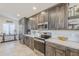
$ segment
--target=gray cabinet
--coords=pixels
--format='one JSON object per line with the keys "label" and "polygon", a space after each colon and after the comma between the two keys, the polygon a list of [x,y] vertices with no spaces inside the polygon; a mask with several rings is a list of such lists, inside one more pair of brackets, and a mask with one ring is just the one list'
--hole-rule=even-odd
{"label": "gray cabinet", "polygon": [[25,43],[23,43],[33,50],[34,48],[34,39],[32,37],[26,36],[24,40]]}
{"label": "gray cabinet", "polygon": [[67,48],[68,55],[71,56],[79,56],[79,50],[78,50],[71,48]]}
{"label": "gray cabinet", "polygon": [[59,45],[55,44],[51,44],[47,42],[46,45],[46,56],[65,56],[66,54],[66,47]]}
{"label": "gray cabinet", "polygon": [[30,47],[33,51],[34,49],[34,38],[32,37],[28,38],[30,39]]}
{"label": "gray cabinet", "polygon": [[56,51],[55,54],[57,56],[65,56],[65,50],[59,49],[54,50]]}
{"label": "gray cabinet", "polygon": [[79,56],[79,50],[67,47],[61,45],[48,42],[46,42],[46,56]]}
{"label": "gray cabinet", "polygon": [[49,15],[48,13],[49,16],[49,18],[48,22],[49,20],[48,26],[50,30],[55,29],[67,29],[68,25],[68,16],[67,18],[68,14],[67,15],[68,9],[67,11],[68,7],[68,4],[60,4],[48,10]]}
{"label": "gray cabinet", "polygon": [[[46,29],[53,30],[57,29],[55,30],[62,29],[67,29],[68,27],[68,4],[66,3],[60,3],[62,4],[58,4],[55,6],[45,10],[31,17],[32,18],[33,18],[32,24],[33,23],[32,25],[31,25],[33,29]],[[42,12],[43,12],[43,13],[42,14]]]}
{"label": "gray cabinet", "polygon": [[37,30],[38,26],[37,23],[38,25],[38,16],[37,15],[30,18],[28,23],[29,23],[28,27],[29,25],[29,29],[33,30]]}
{"label": "gray cabinet", "polygon": [[55,56],[55,48],[52,48],[51,45],[50,46],[47,42],[46,44],[46,56]]}
{"label": "gray cabinet", "polygon": [[28,36],[26,36],[24,40],[25,40],[25,46],[26,44],[29,48],[30,46],[30,40]]}

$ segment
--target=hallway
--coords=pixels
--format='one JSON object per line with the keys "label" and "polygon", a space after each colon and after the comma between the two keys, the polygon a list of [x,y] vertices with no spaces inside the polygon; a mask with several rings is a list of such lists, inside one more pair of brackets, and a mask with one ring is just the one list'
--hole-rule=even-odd
{"label": "hallway", "polygon": [[36,55],[31,49],[26,46],[21,44],[17,41],[12,41],[14,42],[1,43],[0,44],[0,56],[36,56]]}

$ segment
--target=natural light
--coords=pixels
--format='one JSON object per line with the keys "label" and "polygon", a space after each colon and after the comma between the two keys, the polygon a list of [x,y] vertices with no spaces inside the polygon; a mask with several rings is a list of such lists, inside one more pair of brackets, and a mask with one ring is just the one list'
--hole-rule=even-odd
{"label": "natural light", "polygon": [[15,32],[15,24],[11,23],[5,23],[7,24],[3,24],[3,33],[7,34],[8,35],[16,33]]}

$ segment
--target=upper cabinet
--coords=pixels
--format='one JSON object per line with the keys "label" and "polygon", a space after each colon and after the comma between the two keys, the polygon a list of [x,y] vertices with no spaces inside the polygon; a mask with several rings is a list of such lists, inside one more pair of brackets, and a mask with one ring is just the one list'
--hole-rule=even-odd
{"label": "upper cabinet", "polygon": [[48,13],[46,12],[42,12],[38,14],[29,18],[31,19],[28,21],[31,21],[31,29],[33,30],[35,30],[40,29],[38,30],[44,29],[48,29],[47,25],[48,27]]}
{"label": "upper cabinet", "polygon": [[48,29],[48,12],[46,11],[42,11],[44,12],[39,13],[38,18],[38,29]]}
{"label": "upper cabinet", "polygon": [[39,29],[44,30],[54,30],[63,29],[67,29],[68,27],[68,4],[66,3],[60,3],[62,4],[57,4],[56,6],[49,8],[41,12],[40,12],[37,14],[29,18],[32,19],[29,21],[32,21],[32,26],[31,24],[32,28],[30,29],[35,29],[33,30],[37,29],[41,30]]}
{"label": "upper cabinet", "polygon": [[29,18],[29,29],[36,30],[37,30],[38,26],[37,27],[38,21],[37,22],[38,19],[37,14],[36,16]]}
{"label": "upper cabinet", "polygon": [[59,4],[59,5],[50,9],[49,10],[49,29],[67,29],[68,25],[68,16],[67,18],[68,14],[67,15],[68,9],[67,11],[68,7],[68,4]]}

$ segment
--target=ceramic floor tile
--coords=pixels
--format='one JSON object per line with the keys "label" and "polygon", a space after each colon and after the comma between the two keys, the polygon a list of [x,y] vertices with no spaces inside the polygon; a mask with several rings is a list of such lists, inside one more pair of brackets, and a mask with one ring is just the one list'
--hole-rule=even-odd
{"label": "ceramic floor tile", "polygon": [[0,44],[0,56],[36,56],[35,52],[29,48],[25,45],[23,45],[17,41],[12,41],[14,42],[1,43]]}

